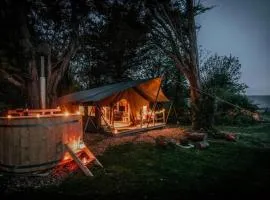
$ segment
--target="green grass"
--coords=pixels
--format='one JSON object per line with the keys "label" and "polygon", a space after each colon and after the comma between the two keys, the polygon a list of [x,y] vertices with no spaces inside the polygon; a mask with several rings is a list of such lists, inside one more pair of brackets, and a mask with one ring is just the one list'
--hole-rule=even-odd
{"label": "green grass", "polygon": [[240,136],[238,142],[210,143],[210,147],[204,150],[173,148],[162,148],[154,146],[150,144],[127,144],[118,146],[107,150],[99,159],[105,167],[103,170],[97,167],[91,168],[96,177],[86,177],[80,172],[71,177],[58,187],[51,187],[36,191],[29,191],[19,195],[44,195],[42,196],[60,195],[77,196],[92,199],[172,199],[173,197],[179,199],[191,199],[189,198],[204,199],[215,198],[219,199],[225,197],[231,198],[239,195],[243,196],[250,195],[260,196],[269,190],[270,180],[270,148],[267,146],[270,141],[270,125],[265,124],[249,127],[218,127],[222,130],[237,132]]}

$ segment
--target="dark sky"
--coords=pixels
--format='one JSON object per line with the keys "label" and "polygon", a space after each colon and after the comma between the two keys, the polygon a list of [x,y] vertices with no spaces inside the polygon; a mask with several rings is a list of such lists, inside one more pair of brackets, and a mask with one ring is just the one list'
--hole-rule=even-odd
{"label": "dark sky", "polygon": [[266,94],[270,95],[270,0],[202,0],[200,1],[206,5],[215,5],[216,7],[197,18],[197,22],[202,26],[198,34],[198,43],[204,48],[211,51],[213,53],[217,52],[220,55],[229,55],[230,53],[234,56],[238,57],[242,66],[242,82],[246,83],[249,87],[247,90],[248,95]]}

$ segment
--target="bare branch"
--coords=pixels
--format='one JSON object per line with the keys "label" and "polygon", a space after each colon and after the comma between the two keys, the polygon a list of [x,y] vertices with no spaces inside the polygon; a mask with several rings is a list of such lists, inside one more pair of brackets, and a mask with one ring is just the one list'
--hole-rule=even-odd
{"label": "bare branch", "polygon": [[[0,69],[0,70],[2,74],[3,78],[15,86],[20,87],[20,88],[24,87],[23,82],[21,82],[18,80],[17,80],[11,75],[3,69]],[[20,79],[21,80],[22,80],[21,76]]]}

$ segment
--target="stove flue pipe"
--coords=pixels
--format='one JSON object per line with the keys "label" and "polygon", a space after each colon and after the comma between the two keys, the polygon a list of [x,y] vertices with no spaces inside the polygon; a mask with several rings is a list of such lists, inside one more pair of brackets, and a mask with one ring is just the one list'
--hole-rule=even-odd
{"label": "stove flue pipe", "polygon": [[44,56],[41,56],[41,63],[40,78],[40,103],[41,109],[45,109],[46,107],[46,84],[45,73],[44,60]]}

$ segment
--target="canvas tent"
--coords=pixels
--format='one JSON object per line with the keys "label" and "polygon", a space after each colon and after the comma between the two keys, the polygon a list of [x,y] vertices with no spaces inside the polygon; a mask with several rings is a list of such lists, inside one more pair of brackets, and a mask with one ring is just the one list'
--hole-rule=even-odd
{"label": "canvas tent", "polygon": [[143,107],[149,107],[150,103],[165,102],[169,101],[167,97],[164,94],[161,88],[161,78],[156,78],[152,79],[149,79],[130,81],[113,84],[108,85],[83,91],[73,93],[59,98],[57,103],[62,106],[75,105],[88,105],[97,106],[101,108],[106,107],[112,108],[119,102],[124,99],[128,103],[129,118],[131,122],[135,123],[138,119],[138,113],[140,113]]}

